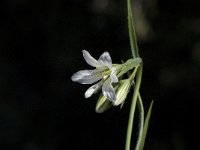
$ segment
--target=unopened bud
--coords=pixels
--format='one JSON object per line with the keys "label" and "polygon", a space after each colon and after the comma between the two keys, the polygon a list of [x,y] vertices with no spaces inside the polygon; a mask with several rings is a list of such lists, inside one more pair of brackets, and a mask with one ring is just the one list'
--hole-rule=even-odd
{"label": "unopened bud", "polygon": [[120,81],[119,85],[120,83],[118,90],[117,88],[116,99],[113,103],[114,106],[117,106],[124,102],[129,92],[131,85],[131,80],[127,79],[121,81]]}
{"label": "unopened bud", "polygon": [[112,105],[112,102],[107,99],[106,97],[101,94],[101,95],[98,100],[96,104],[95,112],[96,111],[98,113],[102,113],[109,109]]}

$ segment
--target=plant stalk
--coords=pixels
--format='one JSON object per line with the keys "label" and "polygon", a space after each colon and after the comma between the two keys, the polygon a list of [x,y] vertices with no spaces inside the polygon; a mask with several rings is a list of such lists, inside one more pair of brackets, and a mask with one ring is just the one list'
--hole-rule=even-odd
{"label": "plant stalk", "polygon": [[130,150],[131,140],[132,131],[134,118],[135,111],[136,105],[137,100],[138,96],[141,83],[142,75],[142,67],[143,69],[142,63],[140,67],[138,67],[138,69],[136,77],[136,82],[133,94],[133,98],[132,99],[130,111],[128,124],[127,131],[126,142],[125,146],[125,150]]}

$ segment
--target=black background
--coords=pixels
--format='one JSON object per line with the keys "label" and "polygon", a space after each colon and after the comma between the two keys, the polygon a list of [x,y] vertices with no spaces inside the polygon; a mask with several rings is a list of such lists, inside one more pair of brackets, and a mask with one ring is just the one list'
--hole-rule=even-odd
{"label": "black background", "polygon": [[[84,92],[89,86],[71,82],[71,75],[81,69],[91,69],[82,58],[82,50],[87,49],[96,59],[105,51],[109,51],[114,63],[118,63],[131,57],[128,35],[127,23],[126,0],[59,0],[53,1],[5,0],[0,3],[0,150],[58,150],[62,149],[107,150],[122,150],[124,147],[131,95],[127,99],[122,111],[117,106],[102,114],[96,114],[94,110],[99,95],[95,95],[89,99],[84,99]],[[135,0],[135,14],[137,26],[140,54],[144,61],[144,70],[141,91],[146,111],[152,99],[155,100],[144,150],[192,150],[198,147],[199,110],[200,98],[199,94],[200,58],[200,16],[198,0],[177,0],[173,1],[149,0]],[[135,129],[133,143],[137,134],[137,129]],[[146,35],[141,33],[147,29]],[[139,29],[145,24],[145,28]],[[137,128],[137,117],[135,126]]]}

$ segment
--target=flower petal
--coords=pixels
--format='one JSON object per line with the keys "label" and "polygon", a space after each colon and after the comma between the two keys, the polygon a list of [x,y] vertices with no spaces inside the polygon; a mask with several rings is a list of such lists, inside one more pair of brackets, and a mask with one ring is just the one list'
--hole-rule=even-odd
{"label": "flower petal", "polygon": [[96,70],[82,70],[77,72],[71,77],[72,81],[77,82],[84,84],[91,84],[96,82],[102,78],[103,77],[100,71],[99,73],[98,70],[94,69]]}
{"label": "flower petal", "polygon": [[102,92],[105,97],[108,97],[106,98],[113,102],[114,101],[116,100],[116,97],[114,89],[111,84],[111,79],[107,79],[104,83],[102,88]]}
{"label": "flower petal", "polygon": [[84,50],[81,52],[83,52],[83,56],[86,62],[90,65],[94,67],[100,67],[103,65],[100,63],[90,55],[88,51]]}
{"label": "flower petal", "polygon": [[92,70],[83,70],[79,71],[72,75],[71,80],[75,82],[77,82],[84,77],[87,76],[91,75]]}
{"label": "flower petal", "polygon": [[114,69],[114,67],[110,70],[112,70],[110,76],[110,78],[113,83],[117,83],[118,81],[118,77],[116,75],[116,69]]}
{"label": "flower petal", "polygon": [[112,60],[108,52],[105,52],[99,57],[98,62],[99,62],[104,65],[107,66],[110,70],[112,67]]}
{"label": "flower petal", "polygon": [[101,81],[90,87],[85,93],[85,98],[89,98],[90,97],[99,90],[103,83],[102,79]]}
{"label": "flower petal", "polygon": [[118,82],[118,78],[117,78],[116,74],[110,74],[110,78],[113,83],[117,83]]}

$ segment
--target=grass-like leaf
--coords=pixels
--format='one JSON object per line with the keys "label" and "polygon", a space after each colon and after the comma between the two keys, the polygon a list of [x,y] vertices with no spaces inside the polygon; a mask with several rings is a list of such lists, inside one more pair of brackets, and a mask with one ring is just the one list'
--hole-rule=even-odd
{"label": "grass-like leaf", "polygon": [[144,109],[142,99],[140,94],[138,91],[138,98],[137,102],[139,110],[139,115],[140,119],[139,124],[139,130],[137,142],[136,147],[135,149],[138,150],[140,150],[140,147],[143,140],[143,134],[144,130],[143,132],[144,126]]}
{"label": "grass-like leaf", "polygon": [[151,114],[153,103],[153,99],[151,103],[148,111],[147,114],[144,124],[143,132],[141,142],[139,148],[135,150],[143,150],[143,149],[145,142],[146,136],[148,129],[149,122]]}

